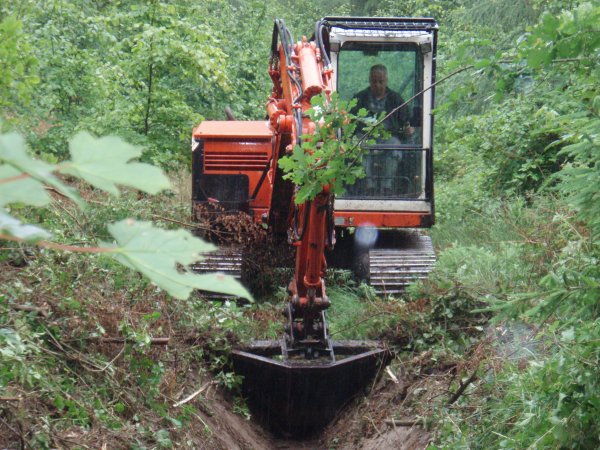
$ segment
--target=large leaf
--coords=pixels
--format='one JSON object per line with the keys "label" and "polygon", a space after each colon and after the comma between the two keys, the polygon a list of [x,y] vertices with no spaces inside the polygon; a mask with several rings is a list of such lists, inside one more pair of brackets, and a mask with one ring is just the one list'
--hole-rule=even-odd
{"label": "large leaf", "polygon": [[140,222],[129,219],[108,225],[109,231],[118,244],[113,254],[116,259],[127,266],[139,271],[151,279],[154,283],[168,292],[175,297],[182,299],[187,298],[193,289],[197,289],[228,294],[251,299],[251,295],[241,284],[232,277],[221,274],[210,274],[200,275],[189,272],[183,269],[192,263],[202,259],[201,254],[216,250],[214,246],[195,237],[186,230],[166,230],[154,227],[150,222]]}
{"label": "large leaf", "polygon": [[0,165],[0,207],[13,203],[21,203],[36,206],[43,206],[49,203],[51,199],[41,183],[37,180],[33,179],[29,177],[25,178],[15,178],[24,174],[12,166],[6,165]]}
{"label": "large leaf", "polygon": [[0,159],[6,163],[19,171],[27,174],[36,180],[50,185],[75,202],[79,206],[83,208],[84,204],[77,190],[67,186],[52,174],[56,167],[41,161],[31,158],[26,152],[24,139],[17,133],[0,134]]}
{"label": "large leaf", "polygon": [[81,178],[98,188],[117,196],[119,192],[116,184],[128,186],[153,194],[157,193],[170,187],[169,180],[160,169],[148,164],[128,161],[141,156],[141,149],[128,143],[117,137],[109,136],[100,138],[96,138],[85,132],[81,132],[72,138],[69,144],[72,159],[61,171]]}
{"label": "large leaf", "polygon": [[0,233],[4,233],[15,237],[21,239],[29,241],[35,241],[47,238],[51,235],[46,231],[36,226],[24,224],[15,218],[9,215],[2,209],[0,209]]}

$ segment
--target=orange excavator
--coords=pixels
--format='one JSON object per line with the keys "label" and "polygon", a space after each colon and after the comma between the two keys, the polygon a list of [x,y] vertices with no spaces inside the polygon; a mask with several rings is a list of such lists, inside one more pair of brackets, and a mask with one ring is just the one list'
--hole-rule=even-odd
{"label": "orange excavator", "polygon": [[[267,119],[256,121],[204,121],[193,130],[193,214],[217,204],[224,213],[244,212],[278,236],[284,236],[296,251],[295,271],[288,288],[289,298],[284,312],[287,322],[284,338],[274,341],[256,341],[234,352],[234,368],[245,377],[244,387],[253,411],[275,431],[295,436],[313,433],[332,420],[338,408],[369,382],[390,354],[377,342],[330,340],[325,312],[330,303],[325,288],[326,259],[337,261],[357,260],[362,264],[354,264],[378,291],[385,294],[399,293],[407,283],[427,275],[435,259],[430,240],[415,229],[432,226],[434,219],[432,154],[436,41],[438,26],[433,18],[381,18],[327,17],[316,22],[314,37],[296,42],[282,20],[275,20],[269,65],[273,88],[266,105]],[[324,186],[314,199],[297,205],[294,200],[296,187],[285,179],[277,161],[302,143],[303,135],[314,134],[316,125],[306,113],[314,96],[323,95],[328,99],[335,90],[344,101],[357,97],[359,106],[375,112],[390,112],[385,98],[398,103],[397,124],[384,122],[388,136],[365,148],[364,165],[366,176],[335,199],[330,186]],[[203,270],[239,271],[240,257],[231,248],[205,261]],[[385,76],[385,96],[375,95],[372,79]]]}

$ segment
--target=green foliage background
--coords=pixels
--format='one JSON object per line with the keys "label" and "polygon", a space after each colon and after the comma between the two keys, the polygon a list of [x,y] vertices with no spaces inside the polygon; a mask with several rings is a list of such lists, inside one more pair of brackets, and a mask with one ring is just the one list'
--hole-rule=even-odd
{"label": "green foliage background", "polygon": [[[207,0],[93,2],[85,0],[0,0],[0,113],[3,131],[17,130],[25,137],[34,153],[51,165],[68,159],[68,142],[78,131],[115,135],[144,148],[142,159],[172,171],[189,166],[190,128],[204,118],[221,119],[228,104],[239,119],[264,117],[263,105],[270,91],[267,68],[273,17],[283,17],[296,38],[312,34],[315,19],[328,15],[366,15],[433,16],[439,21],[438,78],[466,65],[475,66],[436,88],[436,189],[437,225],[431,232],[439,253],[439,265],[429,281],[414,288],[406,299],[385,303],[385,313],[360,325],[360,334],[376,338],[383,329],[404,351],[431,350],[436,358],[467,358],[468,350],[494,329],[524,330],[525,340],[492,344],[502,362],[478,367],[476,379],[454,405],[431,401],[430,415],[436,448],[597,448],[600,444],[600,240],[600,5],[599,1],[541,0],[518,2],[505,0],[309,1]],[[52,431],[72,425],[90,426],[96,420],[109,428],[130,425],[126,404],[105,380],[100,394],[77,396],[75,376],[65,376],[61,361],[41,353],[50,336],[35,319],[10,310],[10,303],[27,295],[24,285],[11,285],[0,294],[0,392],[14,385],[42,393],[61,418],[59,423],[37,426],[35,448],[51,447]],[[169,371],[163,362],[153,362],[145,352],[153,315],[142,321],[122,324],[122,331],[133,340],[124,352],[138,379],[121,381],[149,390],[148,404],[160,415],[156,425],[131,436],[139,445],[169,446],[172,423],[189,419],[170,413],[159,387]],[[70,274],[55,268],[81,265],[42,254],[27,273],[62,289],[113,267],[102,258],[92,260]],[[221,323],[236,329],[252,328],[237,310],[204,309],[190,303],[181,320],[184,325],[212,332],[216,346],[227,342]],[[84,230],[108,238],[98,223],[120,219],[145,202],[125,195],[121,200],[105,200],[107,207],[89,213]],[[80,239],[83,232],[72,218],[32,208],[19,211],[66,240]],[[154,298],[146,283],[116,269],[115,292],[125,286]],[[331,326],[345,336],[349,317],[362,316],[341,302]],[[79,299],[69,287],[60,302],[61,308],[85,316]],[[59,336],[69,327],[59,322],[51,335]],[[218,356],[211,355],[213,366],[224,367]],[[222,383],[234,384],[223,370]],[[363,298],[354,291],[345,298]],[[103,355],[95,363],[107,363]]]}

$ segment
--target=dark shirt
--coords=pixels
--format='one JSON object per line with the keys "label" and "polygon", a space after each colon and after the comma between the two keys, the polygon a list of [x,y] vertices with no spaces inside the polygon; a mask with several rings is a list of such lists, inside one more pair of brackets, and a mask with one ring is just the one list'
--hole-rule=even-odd
{"label": "dark shirt", "polygon": [[[378,117],[382,112],[388,113],[405,102],[399,94],[387,88],[385,97],[380,100],[375,99],[371,93],[370,87],[356,93],[357,104],[352,112],[354,113],[363,108],[367,110],[370,116],[374,116]],[[402,134],[404,126],[409,120],[406,108],[402,108],[387,119],[383,124],[386,129],[392,133],[398,134]]]}

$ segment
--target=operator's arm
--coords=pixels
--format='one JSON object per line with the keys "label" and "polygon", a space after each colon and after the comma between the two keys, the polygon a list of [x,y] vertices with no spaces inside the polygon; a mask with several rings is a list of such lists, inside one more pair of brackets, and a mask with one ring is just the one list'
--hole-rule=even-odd
{"label": "operator's arm", "polygon": [[[409,110],[407,104],[395,112],[389,119],[389,131],[396,135],[404,140],[412,135],[415,130],[410,121]],[[386,103],[386,110],[391,111],[399,107],[405,103],[404,99],[397,93],[393,91],[389,91]]]}

